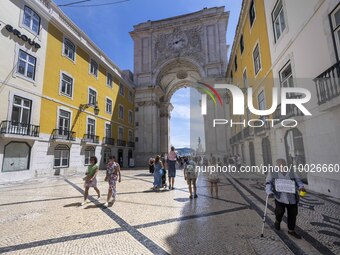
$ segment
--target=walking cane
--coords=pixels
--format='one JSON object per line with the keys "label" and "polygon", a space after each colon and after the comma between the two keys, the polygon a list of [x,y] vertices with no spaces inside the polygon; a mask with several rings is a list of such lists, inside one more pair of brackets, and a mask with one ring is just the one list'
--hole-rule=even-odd
{"label": "walking cane", "polygon": [[261,235],[261,237],[264,237],[264,229],[266,217],[267,211],[268,201],[269,195],[267,195],[266,198],[265,208],[264,212],[263,221]]}

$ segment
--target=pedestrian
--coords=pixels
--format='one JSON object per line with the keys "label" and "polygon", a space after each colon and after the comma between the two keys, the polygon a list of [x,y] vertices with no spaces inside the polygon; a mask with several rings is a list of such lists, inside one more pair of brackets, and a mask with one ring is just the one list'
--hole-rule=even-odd
{"label": "pedestrian", "polygon": [[164,154],[162,154],[161,157],[161,161],[163,165],[163,169],[162,176],[161,181],[162,179],[162,185],[160,185],[164,188],[168,187],[167,186],[166,179],[167,172],[166,167],[166,159]]}
{"label": "pedestrian", "polygon": [[96,177],[98,173],[99,168],[98,170],[97,161],[98,163],[97,157],[93,156],[91,157],[90,158],[90,165],[89,165],[86,173],[86,177],[83,178],[84,182],[85,181],[84,185],[85,189],[84,196],[84,200],[82,204],[80,205],[85,205],[87,202],[88,192],[90,187],[93,187],[95,190],[98,196],[98,201],[100,198],[100,192],[98,188],[97,187],[97,181]]}
{"label": "pedestrian", "polygon": [[[208,176],[207,178],[210,185],[211,196],[213,197],[214,190],[215,190],[215,194],[217,198],[219,197],[218,192],[218,184],[220,181],[220,174],[219,169],[215,166],[217,165],[211,162],[208,167],[208,172],[207,170]],[[211,160],[214,161],[214,158]]]}
{"label": "pedestrian", "polygon": [[168,161],[167,159],[168,164],[168,168],[169,184],[169,189],[174,189],[174,182],[176,175],[176,164],[177,154],[176,154],[174,146],[172,146],[169,152],[168,157]]}
{"label": "pedestrian", "polygon": [[[286,167],[286,161],[283,159],[277,159],[276,164],[280,169],[280,171],[268,172],[266,180],[266,192],[268,196],[275,198],[275,212],[276,220],[274,224],[276,230],[280,230],[280,225],[286,208],[288,217],[287,216],[288,233],[298,239],[301,239],[301,236],[295,232],[296,218],[298,213],[298,209],[299,195],[298,190],[305,192],[304,185],[297,174]],[[281,190],[283,185],[280,185],[280,180],[284,180],[285,186],[285,191]],[[289,192],[287,191],[287,187],[292,190]]]}
{"label": "pedestrian", "polygon": [[[190,196],[189,197],[191,200],[193,197],[196,198],[197,198],[197,189],[196,184],[198,173],[196,170],[196,163],[192,160],[186,159],[185,163],[184,164],[184,175],[185,179],[187,182],[189,189]],[[193,195],[194,192],[194,196]]]}
{"label": "pedestrian", "polygon": [[107,167],[106,176],[104,180],[108,182],[109,186],[108,190],[107,199],[106,203],[103,205],[107,207],[110,201],[111,197],[113,198],[113,201],[115,201],[117,192],[116,190],[116,186],[117,180],[120,184],[121,180],[121,177],[120,166],[116,161],[115,156],[111,156],[109,159],[109,164],[108,162]]}
{"label": "pedestrian", "polygon": [[162,187],[162,179],[163,168],[163,164],[161,160],[159,155],[158,154],[155,158],[154,169],[154,185],[153,189],[157,192],[159,192],[161,187]]}
{"label": "pedestrian", "polygon": [[153,174],[154,170],[154,159],[152,156],[149,160],[149,173]]}
{"label": "pedestrian", "polygon": [[235,159],[237,169],[240,170],[241,166],[241,156],[238,154],[236,154]]}

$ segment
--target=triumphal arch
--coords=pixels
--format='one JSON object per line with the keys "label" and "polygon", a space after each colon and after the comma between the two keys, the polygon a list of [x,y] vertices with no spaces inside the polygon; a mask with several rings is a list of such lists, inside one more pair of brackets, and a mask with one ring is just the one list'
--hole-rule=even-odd
{"label": "triumphal arch", "polygon": [[[225,79],[227,60],[227,54],[226,33],[229,15],[223,7],[205,8],[197,12],[155,21],[147,21],[134,26],[134,30],[130,34],[134,42],[134,81],[136,86],[135,105],[135,165],[145,165],[149,157],[156,154],[165,153],[169,150],[169,126],[172,107],[170,100],[175,91],[183,87],[192,86],[198,82],[205,82],[211,84]],[[228,131],[212,132],[211,121],[218,113],[224,116],[228,115],[228,108],[226,104],[221,107],[210,105],[208,99],[208,113],[204,116],[205,130],[211,130],[205,133],[206,151],[210,154],[219,155],[226,154],[228,149]]]}

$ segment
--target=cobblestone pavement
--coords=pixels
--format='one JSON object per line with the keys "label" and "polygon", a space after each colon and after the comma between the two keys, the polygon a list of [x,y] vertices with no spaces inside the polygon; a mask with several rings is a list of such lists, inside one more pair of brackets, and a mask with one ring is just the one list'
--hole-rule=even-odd
{"label": "cobblestone pavement", "polygon": [[[263,176],[251,175],[224,175],[219,186],[220,198],[211,198],[208,184],[201,174],[198,183],[198,199],[190,200],[186,183],[183,178],[183,172],[178,169],[175,187],[172,191],[164,190],[158,193],[151,192],[153,177],[145,170],[124,170],[122,180],[118,187],[118,195],[115,203],[109,208],[103,207],[107,190],[103,171],[98,175],[98,187],[102,193],[102,199],[98,201],[94,196],[88,204],[81,206],[83,189],[82,176],[55,177],[30,180],[23,183],[17,183],[0,186],[0,221],[1,225],[0,246],[0,254],[103,254],[340,254],[340,238],[339,201],[315,194],[310,194],[302,200],[298,218],[298,229],[304,239],[297,241],[287,236],[285,227],[280,231],[273,231],[273,205],[271,200],[269,208],[269,215],[265,229],[265,237],[260,237],[264,205]],[[95,195],[94,190],[90,190],[90,195]]]}

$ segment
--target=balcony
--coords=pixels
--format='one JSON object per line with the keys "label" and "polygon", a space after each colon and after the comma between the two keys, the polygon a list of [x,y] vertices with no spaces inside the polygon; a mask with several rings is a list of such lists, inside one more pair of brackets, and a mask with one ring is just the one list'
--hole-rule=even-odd
{"label": "balcony", "polygon": [[75,132],[64,129],[54,129],[52,135],[52,140],[60,141],[58,140],[65,141],[75,141],[76,139],[76,134]]}
{"label": "balcony", "polygon": [[255,135],[262,135],[266,133],[266,131],[270,129],[270,123],[265,121],[266,120],[263,120],[264,124],[262,126],[258,126],[263,123],[262,122],[260,123],[255,123],[253,124],[260,127],[254,127],[254,131]]}
{"label": "balcony", "polygon": [[127,146],[133,148],[135,147],[135,143],[131,141],[127,143]]}
{"label": "balcony", "polygon": [[106,145],[114,145],[115,144],[115,140],[112,138],[108,137],[104,137],[103,140],[103,144]]}
{"label": "balcony", "polygon": [[84,134],[82,141],[84,143],[95,144],[99,144],[99,136],[97,136],[93,134]]}
{"label": "balcony", "polygon": [[23,123],[12,121],[2,121],[0,125],[0,134],[9,135],[7,134],[13,135],[17,135],[33,137],[39,137],[40,127],[40,126],[33,125],[25,123]]}
{"label": "balcony", "polygon": [[[281,105],[280,103],[277,107],[277,108],[273,114],[273,119],[277,119],[279,120],[274,122],[275,125],[280,122],[286,119],[287,119],[300,116],[304,116],[304,115],[296,105],[288,104],[286,107],[286,115],[281,115]],[[295,95],[290,97],[291,99],[294,98],[301,98],[301,96],[299,96]]]}
{"label": "balcony", "polygon": [[249,139],[253,138],[254,134],[254,128],[249,126],[247,126],[247,127],[243,129],[243,138],[245,139]]}
{"label": "balcony", "polygon": [[322,73],[314,79],[314,80],[316,87],[317,96],[319,105],[322,105],[335,99],[336,98],[338,98],[340,104],[339,96],[340,94],[340,61]]}
{"label": "balcony", "polygon": [[241,131],[239,132],[230,139],[230,143],[233,144],[239,143],[243,138],[243,132]]}
{"label": "balcony", "polygon": [[127,141],[123,140],[118,139],[117,142],[117,146],[121,146],[125,147],[126,146],[126,142]]}

